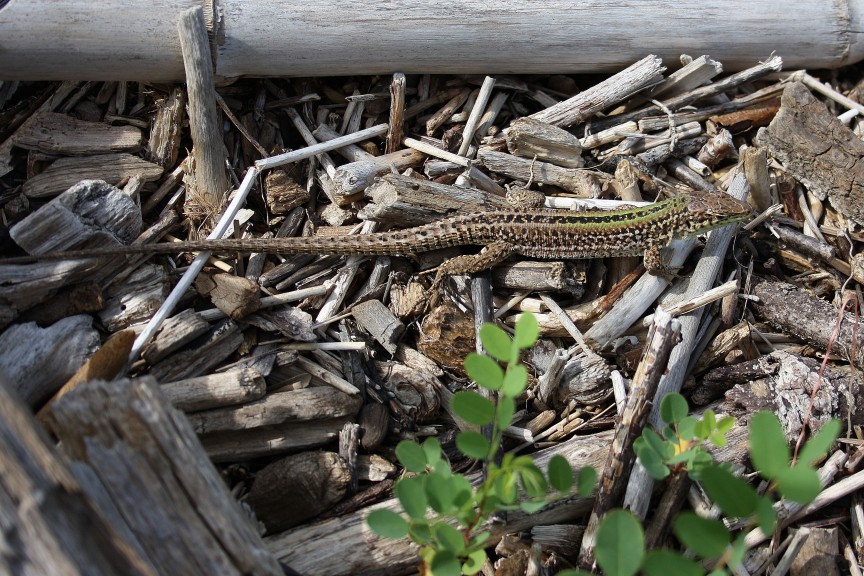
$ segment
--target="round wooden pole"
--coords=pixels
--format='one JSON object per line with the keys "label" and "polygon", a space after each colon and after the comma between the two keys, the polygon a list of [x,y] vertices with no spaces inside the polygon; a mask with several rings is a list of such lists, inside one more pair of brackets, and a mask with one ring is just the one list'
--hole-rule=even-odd
{"label": "round wooden pole", "polygon": [[0,9],[0,79],[68,79],[173,81],[183,79],[182,56],[175,29],[180,12],[199,5],[212,16],[208,26],[216,55],[217,77],[418,73],[564,73],[619,70],[650,53],[663,57],[667,66],[674,67],[682,52],[696,57],[706,53],[732,71],[751,66],[774,52],[783,58],[785,69],[838,67],[864,58],[861,30],[864,0],[805,0],[792,4],[779,0],[726,0],[710,3],[699,0],[647,0],[613,4],[602,0],[548,0],[541,2],[502,0],[492,3],[458,0],[439,6],[418,0],[318,0],[288,3],[276,0],[105,0],[99,3],[88,0],[11,0]]}

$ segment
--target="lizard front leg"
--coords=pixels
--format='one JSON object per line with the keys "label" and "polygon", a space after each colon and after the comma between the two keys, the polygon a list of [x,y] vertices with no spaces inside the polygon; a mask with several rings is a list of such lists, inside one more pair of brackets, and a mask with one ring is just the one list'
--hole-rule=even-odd
{"label": "lizard front leg", "polygon": [[644,253],[644,265],[649,274],[662,277],[671,283],[674,279],[678,278],[677,272],[680,268],[670,269],[664,262],[662,256],[662,246],[656,245],[647,247]]}
{"label": "lizard front leg", "polygon": [[502,262],[516,251],[514,245],[504,242],[496,242],[485,246],[477,255],[464,255],[453,258],[445,262],[437,268],[436,275],[429,292],[434,292],[448,275],[467,274],[486,270]]}

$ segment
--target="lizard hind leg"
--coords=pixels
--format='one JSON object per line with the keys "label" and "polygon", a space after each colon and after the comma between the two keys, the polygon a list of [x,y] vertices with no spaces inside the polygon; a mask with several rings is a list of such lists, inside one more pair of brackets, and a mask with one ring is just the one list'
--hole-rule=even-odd
{"label": "lizard hind leg", "polygon": [[516,252],[515,246],[505,242],[494,242],[484,247],[478,254],[457,256],[445,262],[437,268],[435,278],[429,290],[428,294],[434,294],[447,276],[461,274],[468,274],[486,270],[498,264]]}

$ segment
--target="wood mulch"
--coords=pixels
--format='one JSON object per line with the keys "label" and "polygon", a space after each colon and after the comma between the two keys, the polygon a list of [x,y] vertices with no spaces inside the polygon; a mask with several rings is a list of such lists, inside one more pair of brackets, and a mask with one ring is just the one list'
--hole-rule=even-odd
{"label": "wood mulch", "polygon": [[[123,573],[281,573],[279,562],[300,574],[410,573],[418,565],[411,543],[378,539],[362,523],[370,507],[393,507],[392,482],[401,472],[393,451],[398,440],[438,436],[456,469],[472,468],[453,447],[459,424],[448,407],[452,393],[471,386],[460,364],[476,345],[476,325],[489,320],[509,329],[521,312],[537,314],[542,339],[525,358],[533,378],[503,448],[533,455],[541,466],[555,453],[602,473],[607,461],[623,471],[608,488],[644,520],[654,546],[677,546],[669,531],[670,511],[651,497],[658,492],[614,438],[653,320],[678,319],[681,339],[660,371],[659,394],[682,390],[696,411],[708,408],[737,418],[727,446],[713,453],[749,474],[746,425],[754,412],[768,408],[779,416],[790,444],[837,417],[849,432],[821,468],[827,494],[806,510],[780,509],[783,528],[773,540],[750,531],[745,569],[756,574],[794,549],[800,562],[863,563],[861,484],[864,340],[856,315],[864,264],[859,250],[864,213],[863,80],[857,67],[821,74],[783,70],[780,56],[731,75],[705,56],[670,74],[651,56],[612,76],[423,76],[244,79],[217,88],[214,101],[223,133],[195,129],[199,119],[183,86],[120,82],[4,83],[0,85],[0,253],[7,256],[204,236],[221,223],[227,236],[258,237],[365,233],[428,223],[447,216],[504,207],[506,192],[541,191],[552,208],[609,208],[612,200],[649,201],[693,189],[745,197],[760,216],[753,223],[674,242],[665,257],[679,271],[673,280],[648,275],[638,258],[579,261],[509,260],[488,273],[448,279],[439,302],[429,303],[429,272],[461,250],[447,249],[406,258],[215,254],[197,264],[194,254],[0,265],[0,442],[4,515],[28,534],[10,547],[30,558],[44,552],[45,574],[67,563],[98,566]],[[497,574],[520,574],[530,565],[554,571],[576,565],[593,500],[572,497],[530,515],[514,512],[492,527]],[[707,510],[712,503],[690,486],[669,486],[673,506]],[[220,178],[247,194],[242,206],[212,188]],[[368,129],[374,135],[334,149],[325,143]],[[811,545],[789,547],[798,528],[806,524]],[[193,150],[192,139],[216,138],[205,155]],[[49,528],[56,517],[67,518],[64,528]]]}

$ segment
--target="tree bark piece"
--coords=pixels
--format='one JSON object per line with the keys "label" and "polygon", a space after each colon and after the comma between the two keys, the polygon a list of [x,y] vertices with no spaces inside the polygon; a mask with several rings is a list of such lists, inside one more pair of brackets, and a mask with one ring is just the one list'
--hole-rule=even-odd
{"label": "tree bark piece", "polygon": [[252,402],[263,397],[266,392],[266,383],[264,379],[256,370],[248,368],[224,372],[162,384],[161,391],[173,406],[186,412],[193,412]]}
{"label": "tree bark piece", "polygon": [[828,198],[837,210],[860,224],[864,224],[864,144],[849,128],[845,126],[801,83],[793,82],[786,87],[781,98],[781,108],[767,129],[760,131],[757,143],[766,146],[770,154],[782,162],[787,170],[822,200]]}
{"label": "tree bark piece", "polygon": [[478,160],[489,170],[523,181],[557,186],[584,198],[598,198],[601,193],[601,184],[598,180],[598,175],[586,171],[560,167],[546,162],[534,161],[482,148],[478,153]]}
{"label": "tree bark piece", "polygon": [[473,188],[464,188],[396,174],[386,174],[367,188],[365,194],[373,203],[364,207],[358,214],[365,219],[391,223],[397,223],[401,226],[414,226],[428,223],[460,213],[467,213],[487,210],[508,208],[508,203],[499,196]]}
{"label": "tree bark piece", "polygon": [[77,248],[102,247],[108,245],[129,244],[138,236],[142,227],[142,216],[134,201],[113,185],[100,180],[84,180],[73,185],[51,201],[10,228],[10,235],[17,244],[30,254],[41,254]]}
{"label": "tree bark piece", "polygon": [[92,326],[92,318],[88,315],[79,315],[66,318],[46,328],[38,328],[35,323],[13,325],[0,335],[0,374],[5,376],[15,391],[32,407],[39,406],[58,390],[84,363],[99,347],[99,335]]}
{"label": "tree bark piece", "polygon": [[283,574],[278,564],[263,548],[260,539],[228,490],[218,472],[207,459],[185,418],[165,401],[152,379],[89,382],[55,402],[53,413],[57,433],[67,454],[91,467],[153,563],[160,573],[211,574]]}
{"label": "tree bark piece", "polygon": [[346,495],[351,474],[343,459],[335,452],[304,452],[278,460],[258,471],[245,501],[255,512],[258,519],[263,522],[269,533],[285,530],[316,516],[334,505]]}
{"label": "tree bark piece", "polygon": [[86,493],[32,415],[30,410],[9,388],[5,382],[0,381],[0,449],[3,455],[3,473],[0,477],[0,514],[3,518],[4,534],[4,551],[0,558],[0,572],[7,574],[35,575],[52,574],[107,576],[118,574],[134,576],[155,576],[158,570],[139,552],[135,542],[124,534]]}
{"label": "tree bark piece", "polygon": [[166,169],[170,169],[175,166],[178,158],[186,101],[186,94],[182,87],[173,87],[165,97],[157,101],[157,110],[149,136],[147,148],[146,159],[159,165]]}
{"label": "tree bark piece", "polygon": [[81,156],[119,152],[134,152],[140,148],[143,140],[141,130],[133,126],[112,126],[103,122],[90,122],[77,119],[69,115],[51,112],[44,112],[35,116],[14,134],[14,144],[21,148],[55,154]]}
{"label": "tree bark piece", "polygon": [[26,181],[23,186],[23,191],[28,197],[39,199],[55,196],[83,180],[102,180],[114,185],[124,179],[139,175],[146,181],[156,181],[162,174],[163,170],[160,166],[126,153],[113,153],[81,157],[67,157],[58,159],[44,171]]}
{"label": "tree bark piece", "polygon": [[[782,282],[756,279],[752,287],[753,295],[760,299],[751,304],[757,315],[779,330],[799,337],[825,351],[841,313],[829,303],[811,295],[794,285]],[[855,357],[851,359],[857,366],[864,366],[864,333],[854,330],[855,318],[849,313],[845,313],[832,349],[834,353],[840,352],[846,357],[850,356],[854,345]]]}
{"label": "tree bark piece", "polygon": [[539,160],[566,168],[581,168],[585,165],[581,156],[582,148],[578,138],[565,130],[556,127],[533,119],[529,117],[523,117],[512,122],[507,133],[507,146],[510,153],[517,156],[531,159],[535,157]]}

